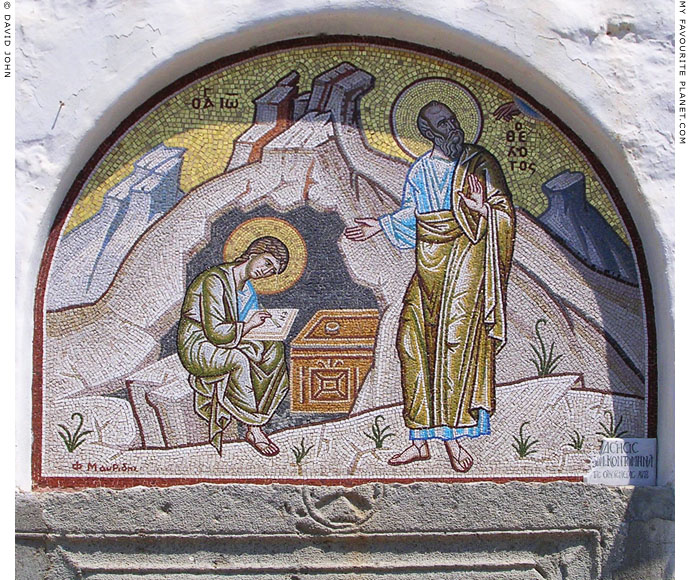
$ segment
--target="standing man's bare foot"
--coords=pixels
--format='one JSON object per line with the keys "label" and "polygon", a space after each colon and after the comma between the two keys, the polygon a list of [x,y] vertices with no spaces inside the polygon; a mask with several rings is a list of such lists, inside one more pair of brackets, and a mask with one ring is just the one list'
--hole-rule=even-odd
{"label": "standing man's bare foot", "polygon": [[248,426],[245,439],[254,449],[262,455],[270,457],[278,454],[279,450],[278,446],[270,440],[266,434],[263,431],[260,426]]}
{"label": "standing man's bare foot", "polygon": [[450,441],[445,441],[445,445],[450,461],[452,468],[460,473],[464,473],[470,470],[473,465],[473,458],[465,448],[463,448],[457,440],[452,440]]}
{"label": "standing man's bare foot", "polygon": [[428,445],[426,441],[420,441],[419,443],[416,441],[400,453],[397,454],[391,457],[388,462],[391,465],[395,466],[408,464],[417,461],[428,460],[430,457],[430,453]]}

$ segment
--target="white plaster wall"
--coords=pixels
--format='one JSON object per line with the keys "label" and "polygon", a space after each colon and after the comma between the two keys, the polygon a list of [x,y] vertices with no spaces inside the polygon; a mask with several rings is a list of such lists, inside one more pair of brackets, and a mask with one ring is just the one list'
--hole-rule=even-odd
{"label": "white plaster wall", "polygon": [[[673,411],[674,358],[673,345],[674,164],[673,147],[673,4],[671,0],[562,0],[522,2],[511,0],[312,0],[308,3],[291,0],[136,0],[36,0],[17,4],[16,220],[17,420],[16,486],[30,489],[31,352],[34,291],[41,257],[52,222],[74,178],[98,146],[136,106],[180,76],[222,56],[278,40],[321,33],[379,35],[415,42],[460,54],[513,80],[563,119],[601,159],[617,183],[642,236],[653,285],[659,346],[659,484],[673,482]],[[65,102],[55,121],[60,101]]]}

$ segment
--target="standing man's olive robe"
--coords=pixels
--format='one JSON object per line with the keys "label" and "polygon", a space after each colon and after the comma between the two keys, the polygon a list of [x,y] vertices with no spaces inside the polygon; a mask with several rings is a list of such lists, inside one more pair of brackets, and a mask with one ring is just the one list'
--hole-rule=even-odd
{"label": "standing man's olive robe", "polygon": [[[417,160],[408,173],[401,208],[396,213],[380,217],[382,228],[391,242],[399,248],[416,248],[416,271],[406,291],[397,340],[397,348],[402,370],[404,418],[412,439],[438,438],[446,440],[490,434],[490,417],[495,409],[495,356],[506,340],[505,298],[514,240],[514,209],[502,170],[493,156],[479,146],[466,145],[459,160],[447,160],[428,153]],[[458,192],[468,192],[467,176],[474,173],[487,187],[488,219],[467,208]]]}
{"label": "standing man's olive robe", "polygon": [[204,271],[187,288],[178,330],[178,354],[183,365],[190,374],[190,384],[195,392],[195,407],[197,414],[209,423],[209,442],[221,453],[222,432],[233,418],[250,425],[263,425],[269,420],[288,391],[288,377],[283,342],[243,340],[244,318],[252,310],[258,308],[258,299],[249,281],[242,292],[237,291],[232,271],[233,264],[222,264]]}

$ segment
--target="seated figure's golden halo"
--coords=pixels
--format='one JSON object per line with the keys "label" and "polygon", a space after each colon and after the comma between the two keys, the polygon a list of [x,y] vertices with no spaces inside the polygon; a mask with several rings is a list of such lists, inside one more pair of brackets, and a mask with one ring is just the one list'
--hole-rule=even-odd
{"label": "seated figure's golden halo", "polygon": [[298,230],[285,220],[269,217],[261,217],[248,220],[239,225],[229,236],[224,245],[223,256],[225,262],[233,262],[245,251],[249,244],[258,238],[266,236],[272,236],[279,239],[287,246],[289,253],[289,264],[283,273],[262,279],[252,280],[252,285],[258,294],[275,294],[291,288],[301,277],[305,269],[307,261],[307,250],[305,242]]}
{"label": "seated figure's golden halo", "polygon": [[483,118],[480,104],[473,94],[465,87],[450,79],[435,77],[430,77],[413,82],[401,91],[394,101],[390,115],[390,122],[392,134],[398,145],[405,154],[411,158],[415,159],[431,149],[432,145],[429,140],[423,137],[417,128],[417,116],[422,107],[431,101],[438,101],[447,105],[456,115],[465,136],[465,142],[476,143],[481,135]]}

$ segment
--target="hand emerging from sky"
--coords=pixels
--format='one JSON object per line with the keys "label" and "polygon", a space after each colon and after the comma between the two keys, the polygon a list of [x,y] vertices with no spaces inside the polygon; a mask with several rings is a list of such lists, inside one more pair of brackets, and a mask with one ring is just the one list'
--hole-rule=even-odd
{"label": "hand emerging from sky", "polygon": [[521,112],[517,105],[513,102],[508,102],[501,105],[496,109],[494,110],[493,115],[496,120],[510,121],[516,116],[521,115]]}
{"label": "hand emerging from sky", "polygon": [[364,241],[372,237],[382,230],[377,218],[355,218],[356,226],[349,227],[344,230],[344,234],[348,239],[359,242]]}

